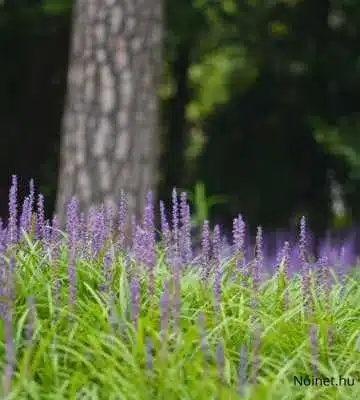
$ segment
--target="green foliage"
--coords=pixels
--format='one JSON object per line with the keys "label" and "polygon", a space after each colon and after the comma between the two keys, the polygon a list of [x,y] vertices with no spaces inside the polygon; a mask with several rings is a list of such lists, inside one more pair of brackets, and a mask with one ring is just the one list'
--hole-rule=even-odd
{"label": "green foliage", "polygon": [[44,13],[51,16],[63,15],[69,12],[72,8],[72,6],[74,2],[73,0],[44,0],[46,1],[42,1],[42,6],[41,6]]}
{"label": "green foliage", "polygon": [[[219,310],[213,307],[213,293],[203,286],[193,269],[186,269],[181,278],[181,310],[180,333],[174,334],[171,313],[168,333],[162,341],[160,335],[160,300],[165,279],[171,279],[169,268],[162,260],[158,263],[156,273],[156,289],[153,301],[149,302],[145,283],[141,287],[141,313],[138,331],[131,325],[130,296],[124,259],[118,255],[113,266],[114,278],[111,284],[112,302],[108,292],[99,292],[99,285],[102,281],[101,263],[87,261],[81,258],[77,260],[77,297],[76,310],[69,321],[70,310],[67,305],[68,291],[68,254],[63,246],[56,266],[42,247],[25,241],[16,253],[16,293],[13,329],[17,364],[11,392],[5,399],[57,399],[92,398],[108,400],[120,397],[126,399],[234,399],[238,397],[239,347],[244,344],[247,349],[245,375],[251,377],[254,358],[255,316],[261,335],[259,380],[254,385],[247,380],[244,386],[244,399],[254,400],[271,399],[302,399],[306,390],[308,399],[358,399],[360,394],[359,385],[348,387],[317,386],[306,388],[294,385],[294,376],[312,376],[309,331],[312,322],[320,326],[318,343],[319,369],[322,377],[359,377],[360,355],[358,344],[358,330],[360,290],[359,282],[349,278],[340,297],[340,285],[335,285],[329,296],[322,292],[318,295],[312,289],[314,309],[311,321],[304,319],[300,280],[296,276],[288,283],[289,301],[284,310],[283,295],[284,284],[283,272],[264,282],[260,288],[255,311],[251,304],[253,294],[250,279],[244,285],[232,276],[223,280],[222,304]],[[26,303],[29,296],[35,296],[35,324],[30,344],[24,336],[30,313]],[[221,340],[224,344],[225,356],[224,382],[219,382],[219,370],[216,363],[216,347]],[[207,362],[201,347],[201,337],[198,323],[200,311],[205,315],[206,342],[209,356]],[[146,342],[149,337],[153,344],[153,369],[146,368]],[[53,291],[54,267],[58,272],[60,283],[60,303],[56,304]],[[327,331],[330,326],[333,330],[333,346],[329,352]],[[5,343],[0,341],[0,366],[3,371]],[[233,259],[224,264],[224,272],[233,267]],[[141,269],[141,282],[146,283],[146,272]],[[3,338],[4,328],[0,322],[0,337]]]}
{"label": "green foliage", "polygon": [[203,182],[197,182],[193,193],[189,192],[188,197],[190,201],[194,206],[195,208],[192,214],[193,215],[192,219],[192,223],[194,227],[199,227],[202,222],[209,219],[210,211],[213,206],[217,204],[221,204],[226,202],[226,196],[213,196],[207,197],[205,186]]}

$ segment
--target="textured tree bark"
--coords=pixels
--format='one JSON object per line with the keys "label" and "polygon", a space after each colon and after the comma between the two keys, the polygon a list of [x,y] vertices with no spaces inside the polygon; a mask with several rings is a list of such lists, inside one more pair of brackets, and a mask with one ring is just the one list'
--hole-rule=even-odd
{"label": "textured tree bark", "polygon": [[147,190],[154,190],[157,182],[159,145],[158,114],[158,99],[157,92],[161,78],[163,22],[162,0],[76,0],[73,12],[73,27],[68,78],[67,97],[63,120],[60,166],[56,211],[63,227],[65,219],[67,203],[74,194],[78,198],[80,210],[87,213],[91,206],[96,206],[102,203],[109,204],[117,209],[122,189],[127,195],[129,212],[139,217],[143,209]]}

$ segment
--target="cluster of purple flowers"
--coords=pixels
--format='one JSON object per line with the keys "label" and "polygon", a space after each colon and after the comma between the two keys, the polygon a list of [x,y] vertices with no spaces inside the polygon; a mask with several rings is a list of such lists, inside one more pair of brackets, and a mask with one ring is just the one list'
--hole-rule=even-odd
{"label": "cluster of purple flowers", "polygon": [[[148,194],[143,219],[138,222],[132,217],[132,243],[126,248],[125,227],[130,217],[127,213],[126,196],[122,193],[117,211],[104,205],[91,209],[87,215],[80,212],[76,198],[71,199],[68,205],[66,220],[66,242],[62,241],[57,215],[53,217],[51,222],[44,216],[44,198],[40,193],[36,201],[33,181],[30,182],[30,190],[23,202],[21,212],[18,219],[17,178],[13,175],[9,198],[9,215],[6,227],[0,220],[0,312],[5,325],[7,357],[6,381],[10,382],[14,366],[14,351],[12,341],[12,302],[15,296],[13,271],[17,246],[21,244],[25,235],[40,242],[43,249],[49,254],[54,266],[54,277],[53,288],[55,301],[59,302],[60,285],[55,261],[59,256],[60,246],[65,244],[68,252],[69,304],[75,313],[77,280],[76,262],[82,255],[90,260],[102,258],[104,279],[109,292],[115,252],[127,253],[127,262],[133,266],[129,279],[131,298],[132,320],[136,329],[140,316],[140,271],[146,271],[147,281],[147,292],[150,299],[154,296],[157,276],[157,252],[154,199],[152,193]],[[328,241],[324,243],[319,259],[315,260],[308,249],[305,217],[301,219],[299,235],[292,243],[290,238],[285,239],[272,257],[265,254],[265,239],[262,228],[258,227],[254,247],[246,245],[246,224],[240,214],[233,220],[232,245],[227,245],[221,234],[221,227],[217,224],[212,230],[209,221],[204,221],[202,227],[200,256],[195,258],[196,251],[192,247],[190,207],[185,193],[178,194],[174,188],[172,196],[171,223],[168,218],[166,205],[160,201],[161,233],[161,244],[165,254],[165,260],[171,272],[171,280],[165,280],[160,303],[161,335],[164,341],[169,328],[169,321],[172,312],[175,332],[179,332],[181,316],[181,276],[190,268],[198,270],[201,283],[207,288],[212,288],[215,306],[220,307],[225,282],[223,254],[231,250],[232,259],[235,265],[232,278],[240,277],[241,285],[251,285],[253,292],[253,306],[256,308],[262,281],[272,274],[278,273],[281,266],[285,281],[289,281],[296,272],[301,276],[305,313],[309,316],[311,312],[309,270],[316,269],[322,278],[324,289],[328,293],[332,283],[328,269],[330,263],[344,275],[354,261],[349,259],[350,247],[342,246],[337,249]],[[259,363],[261,330],[259,325],[255,323],[254,340],[253,380],[260,369]],[[199,316],[201,346],[207,358],[209,352],[205,330],[205,315],[201,312]],[[216,353],[220,371],[220,381],[224,380],[223,372],[225,360],[226,346],[220,340]],[[29,300],[30,316],[28,335],[32,334],[36,317],[36,300],[32,296]],[[246,348],[242,345],[239,372],[239,383],[244,381]],[[310,337],[313,354],[316,358],[316,326],[312,324]],[[3,255],[13,255],[10,263],[6,263]],[[151,353],[149,349],[147,359],[148,365],[152,365]],[[150,337],[147,346],[153,348]],[[285,304],[289,302],[287,292]]]}

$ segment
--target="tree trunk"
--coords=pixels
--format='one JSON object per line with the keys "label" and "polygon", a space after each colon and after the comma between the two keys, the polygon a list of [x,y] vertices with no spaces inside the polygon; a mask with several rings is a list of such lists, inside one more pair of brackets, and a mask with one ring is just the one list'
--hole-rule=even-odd
{"label": "tree trunk", "polygon": [[143,210],[147,190],[154,190],[157,182],[159,143],[158,116],[158,99],[157,92],[161,78],[163,17],[162,0],[76,0],[73,12],[73,27],[66,103],[63,124],[59,178],[56,211],[63,227],[65,219],[67,203],[74,194],[79,202],[80,211],[87,213],[90,207],[105,203],[117,208],[122,190],[127,194],[129,213],[139,217]]}

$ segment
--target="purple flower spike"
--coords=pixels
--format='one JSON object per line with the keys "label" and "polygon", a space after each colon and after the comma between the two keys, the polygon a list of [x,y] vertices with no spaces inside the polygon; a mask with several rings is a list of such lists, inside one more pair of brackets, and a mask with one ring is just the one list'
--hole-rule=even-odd
{"label": "purple flower spike", "polygon": [[125,251],[125,240],[126,220],[127,213],[126,206],[126,197],[124,192],[122,189],[120,197],[119,214],[119,220],[118,225],[119,237],[118,242],[119,248],[123,251]]}
{"label": "purple flower spike", "polygon": [[173,262],[172,246],[172,242],[171,231],[166,216],[165,206],[163,201],[160,201],[160,211],[161,225],[161,229],[163,245],[164,248],[167,256],[167,262],[171,265]]}
{"label": "purple flower spike", "polygon": [[178,253],[179,243],[179,218],[178,201],[176,189],[174,187],[172,194],[172,219],[173,225],[172,229],[173,235],[173,240],[175,248],[175,253]]}
{"label": "purple flower spike", "polygon": [[241,215],[237,215],[239,216],[233,220],[233,250],[235,258],[235,264],[237,271],[240,267],[240,263],[242,258],[244,265],[244,252],[245,230],[245,224],[243,220]]}
{"label": "purple flower spike", "polygon": [[22,210],[20,218],[20,222],[19,226],[20,228],[20,232],[24,231],[24,232],[28,234],[30,229],[30,224],[28,224],[29,204],[29,197],[25,197],[24,202],[23,200]]}
{"label": "purple flower spike", "polygon": [[17,179],[16,175],[12,175],[12,184],[10,188],[9,195],[9,211],[8,234],[8,242],[9,244],[13,244],[17,242],[17,186]]}
{"label": "purple flower spike", "polygon": [[186,265],[190,265],[192,258],[192,254],[191,231],[191,221],[190,208],[187,202],[187,196],[186,192],[181,192],[180,205],[181,227],[180,248],[181,256],[183,261]]}
{"label": "purple flower spike", "polygon": [[78,204],[76,198],[72,198],[68,205],[67,212],[67,220],[66,229],[68,236],[68,241],[69,261],[68,265],[69,287],[69,303],[73,310],[75,309],[76,295],[76,257],[77,241],[78,217]]}
{"label": "purple flower spike", "polygon": [[308,316],[309,312],[310,289],[309,278],[309,263],[308,263],[306,250],[307,246],[306,223],[304,215],[301,219],[300,226],[299,250],[300,261],[301,265],[301,271],[302,285],[304,304],[304,311],[306,316]]}
{"label": "purple flower spike", "polygon": [[219,225],[216,225],[214,229],[213,246],[214,257],[215,267],[215,271],[214,288],[215,294],[216,308],[220,307],[221,297],[222,272],[222,268],[220,258],[220,242],[221,238],[220,233],[220,229]]}
{"label": "purple flower spike", "polygon": [[143,263],[147,270],[148,274],[148,290],[150,299],[152,299],[154,291],[155,279],[156,253],[156,239],[154,219],[154,214],[153,197],[152,192],[148,192],[147,199],[144,215],[143,228],[144,226],[143,239],[142,245],[144,248],[144,258]]}
{"label": "purple flower spike", "polygon": [[211,250],[210,237],[210,231],[209,222],[206,220],[203,225],[202,234],[202,241],[201,264],[201,268],[200,275],[202,282],[206,285],[208,281],[209,276],[211,267],[210,266],[210,254]]}
{"label": "purple flower spike", "polygon": [[37,210],[37,218],[35,232],[35,240],[45,239],[45,225],[44,204],[44,196],[40,193],[38,197]]}

